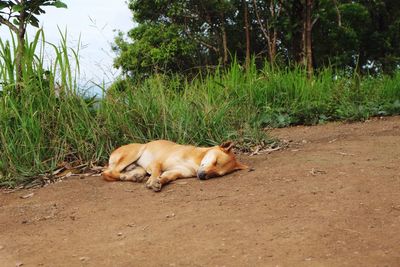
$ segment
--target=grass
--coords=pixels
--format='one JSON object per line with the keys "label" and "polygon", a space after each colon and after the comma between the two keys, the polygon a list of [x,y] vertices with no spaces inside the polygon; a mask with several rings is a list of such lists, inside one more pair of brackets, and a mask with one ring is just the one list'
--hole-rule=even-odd
{"label": "grass", "polygon": [[192,79],[176,76],[155,75],[141,82],[133,83],[122,79],[115,82],[102,98],[90,98],[78,94],[77,81],[79,74],[79,51],[67,47],[66,34],[62,34],[61,45],[50,45],[56,55],[53,64],[47,68],[43,64],[45,40],[43,32],[39,31],[32,42],[25,44],[26,53],[23,92],[19,95],[14,95],[15,77],[14,60],[15,42],[0,42],[0,74],[3,89],[0,96],[0,186],[11,186],[28,181],[38,174],[49,172],[61,162],[105,162],[111,150],[120,145],[131,142],[144,142],[155,139],[167,139],[183,143],[203,145],[213,145],[228,139],[234,140],[244,147],[269,141],[263,130],[266,127],[282,127],[295,124],[316,124],[334,120],[363,120],[372,116],[400,114],[400,70],[392,76],[375,77],[343,74],[329,69],[321,70],[309,81],[303,68],[286,68],[272,67],[267,64],[259,70],[253,65],[246,71],[234,61],[229,69],[218,69],[212,73],[204,74]]}

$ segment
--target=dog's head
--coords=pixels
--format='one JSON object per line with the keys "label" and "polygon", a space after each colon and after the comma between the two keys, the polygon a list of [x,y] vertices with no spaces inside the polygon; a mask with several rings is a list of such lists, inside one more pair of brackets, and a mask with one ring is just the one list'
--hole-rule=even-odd
{"label": "dog's head", "polygon": [[199,168],[197,173],[197,177],[202,180],[208,179],[213,177],[220,176],[230,173],[236,170],[241,170],[249,168],[246,165],[239,163],[236,159],[232,149],[234,145],[232,142],[226,142],[218,146],[212,147],[205,155],[202,160]]}

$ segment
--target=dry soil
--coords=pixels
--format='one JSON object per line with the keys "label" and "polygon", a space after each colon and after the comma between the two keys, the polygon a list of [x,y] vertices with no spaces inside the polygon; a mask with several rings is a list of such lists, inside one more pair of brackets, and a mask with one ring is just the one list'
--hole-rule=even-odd
{"label": "dry soil", "polygon": [[[0,192],[0,266],[241,266],[400,266],[400,117],[373,119],[363,123],[334,123],[312,127],[297,127],[272,130],[273,135],[291,142],[288,148],[268,154],[253,156],[240,156],[241,160],[255,168],[252,172],[242,171],[220,178],[203,181],[195,179],[180,180],[163,188],[162,192],[156,193],[146,189],[143,184],[123,182],[107,183],[99,177],[74,177],[36,190],[20,190],[12,193]],[[32,193],[31,197],[21,198]]]}

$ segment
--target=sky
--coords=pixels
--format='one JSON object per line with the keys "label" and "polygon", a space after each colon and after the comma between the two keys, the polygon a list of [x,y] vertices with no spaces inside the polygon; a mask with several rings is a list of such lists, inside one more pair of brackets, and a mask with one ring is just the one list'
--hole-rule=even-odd
{"label": "sky", "polygon": [[[131,13],[127,6],[126,0],[66,0],[62,1],[68,5],[67,9],[51,7],[46,8],[46,14],[39,16],[40,25],[44,30],[46,41],[56,44],[60,42],[60,35],[57,26],[63,31],[67,29],[67,35],[68,45],[73,48],[77,48],[79,39],[81,38],[80,62],[81,72],[80,82],[84,83],[91,81],[98,83],[104,82],[108,83],[113,80],[118,76],[119,72],[112,67],[112,63],[115,56],[111,49],[111,45],[117,33],[115,30],[119,30],[126,32],[134,27]],[[4,25],[0,27],[0,39],[9,39],[9,31]],[[32,36],[36,29],[31,27],[28,30],[28,36]]]}

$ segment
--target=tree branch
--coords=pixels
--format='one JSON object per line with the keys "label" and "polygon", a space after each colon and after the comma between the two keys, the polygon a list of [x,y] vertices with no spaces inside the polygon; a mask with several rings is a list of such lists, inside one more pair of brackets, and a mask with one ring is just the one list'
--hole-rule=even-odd
{"label": "tree branch", "polygon": [[314,20],[313,20],[311,24],[311,28],[313,28],[315,24],[319,19],[320,18],[318,14]]}
{"label": "tree branch", "polygon": [[262,31],[262,32],[268,43],[270,43],[270,39],[269,34],[262,23],[258,10],[257,3],[256,5],[256,0],[253,0],[253,4],[254,8],[258,23]]}
{"label": "tree branch", "polygon": [[187,24],[185,22],[185,32],[188,37],[194,40],[204,46],[210,49],[211,49],[217,53],[219,52],[219,49],[216,47],[201,40],[192,35],[192,34],[188,28]]}
{"label": "tree branch", "polygon": [[5,19],[1,16],[0,17],[0,24],[3,24],[10,28],[13,32],[18,33],[18,28],[9,21]]}
{"label": "tree branch", "polygon": [[333,4],[334,2],[336,13],[337,13],[338,25],[340,27],[342,26],[341,15],[338,5],[337,1],[336,0],[332,0]]}

